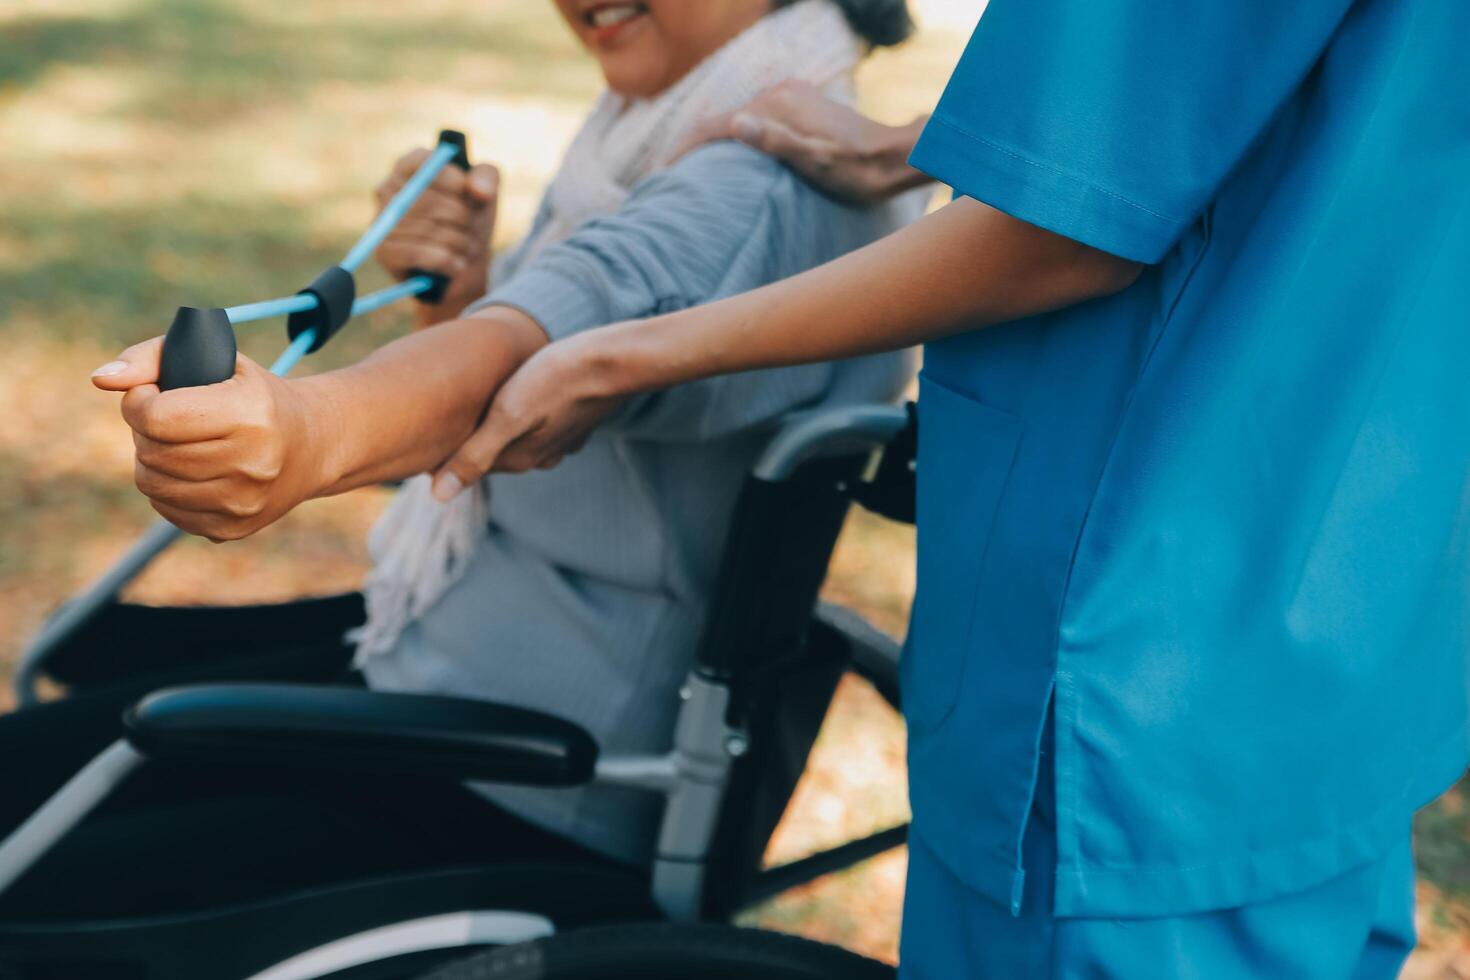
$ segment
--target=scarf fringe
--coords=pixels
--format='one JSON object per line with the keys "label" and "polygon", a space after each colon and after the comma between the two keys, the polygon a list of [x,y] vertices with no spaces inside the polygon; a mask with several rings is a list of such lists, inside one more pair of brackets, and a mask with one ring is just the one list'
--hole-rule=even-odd
{"label": "scarf fringe", "polygon": [[405,483],[370,533],[370,550],[376,561],[364,584],[367,617],[364,625],[347,633],[346,640],[358,644],[353,664],[360,667],[367,658],[387,652],[393,647],[404,630],[430,609],[467,570],[488,522],[489,495],[486,482],[481,480],[445,504],[432,497],[430,476],[420,474]]}

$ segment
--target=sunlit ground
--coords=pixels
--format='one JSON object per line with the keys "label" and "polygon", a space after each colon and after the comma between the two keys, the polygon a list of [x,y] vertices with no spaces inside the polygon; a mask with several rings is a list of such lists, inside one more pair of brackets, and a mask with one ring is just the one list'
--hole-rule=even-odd
{"label": "sunlit ground", "polygon": [[[546,0],[267,3],[224,0],[0,0],[0,500],[0,678],[47,611],[106,566],[153,517],[131,485],[130,443],[114,402],[89,387],[87,373],[122,347],[160,332],[177,304],[222,305],[284,294],[341,254],[370,217],[369,191],[395,156],[451,124],[470,133],[474,157],[499,163],[505,178],[498,243],[509,243],[526,227],[537,196],[598,84],[595,70],[560,32]],[[352,589],[364,570],[363,536],[386,499],[378,490],[310,504],[251,541],[219,547],[189,542],[167,554],[129,593],[149,602],[255,601]],[[784,860],[894,822],[905,815],[902,726],[881,700],[860,682],[845,682],[802,786],[773,846],[773,859]],[[750,921],[835,941],[872,955],[894,959],[904,870],[901,850],[787,895],[762,908]],[[1453,794],[1420,820],[1422,949],[1407,976],[1468,977],[1470,862],[1461,797]],[[903,51],[878,55],[863,73],[863,98],[871,111],[897,122],[932,105],[978,13],[978,2],[918,0],[923,30]],[[892,631],[901,631],[912,586],[912,533],[858,518],[845,535],[827,591]],[[317,359],[316,370],[348,362],[406,327],[401,311],[384,311],[355,326]],[[242,348],[257,358],[269,358],[282,342],[278,324],[242,327]]]}

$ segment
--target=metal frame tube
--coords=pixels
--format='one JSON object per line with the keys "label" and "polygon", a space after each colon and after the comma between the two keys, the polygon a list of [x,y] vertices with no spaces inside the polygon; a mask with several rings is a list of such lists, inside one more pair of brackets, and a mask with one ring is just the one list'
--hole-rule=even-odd
{"label": "metal frame tube", "polygon": [[25,821],[0,843],[0,892],[4,891],[28,870],[64,836],[77,825],[116,787],[144,762],[144,757],[125,740],[119,740],[107,748],[84,767]]}
{"label": "metal frame tube", "polygon": [[36,682],[48,657],[67,639],[89,621],[105,606],[114,600],[123,587],[139,575],[153,559],[184,533],[166,521],[160,520],[147,530],[118,561],[90,585],[67,602],[44,624],[36,636],[22,653],[13,684],[18,702],[22,705],[33,705],[38,699]]}

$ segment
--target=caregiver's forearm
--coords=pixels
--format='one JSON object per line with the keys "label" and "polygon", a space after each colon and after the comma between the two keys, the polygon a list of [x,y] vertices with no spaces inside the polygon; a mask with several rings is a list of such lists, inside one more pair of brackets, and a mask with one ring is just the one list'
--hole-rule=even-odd
{"label": "caregiver's forearm", "polygon": [[782,282],[701,307],[609,328],[600,345],[610,383],[619,393],[660,388],[716,374],[840,358],[907,347],[973,329],[1034,315],[1119,291],[1134,282],[1142,266],[1020,221],[974,200],[959,199],[914,224],[860,250]]}
{"label": "caregiver's forearm", "polygon": [[351,367],[301,379],[299,383],[310,412],[311,445],[307,451],[319,454],[322,476],[317,496],[325,496],[381,481],[404,478],[434,468],[467,438],[479,421],[491,396],[510,373],[548,340],[536,322],[518,311],[494,306],[469,318],[438,325],[391,342]]}

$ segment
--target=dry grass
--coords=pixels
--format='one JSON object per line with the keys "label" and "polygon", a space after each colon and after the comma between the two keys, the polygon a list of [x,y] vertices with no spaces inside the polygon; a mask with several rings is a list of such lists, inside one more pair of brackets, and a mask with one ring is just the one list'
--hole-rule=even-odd
{"label": "dry grass", "polygon": [[[0,0],[0,335],[8,367],[0,398],[0,675],[3,679],[24,639],[62,598],[103,569],[153,516],[131,487],[129,442],[112,400],[91,390],[86,373],[125,345],[158,333],[177,304],[224,305],[293,291],[309,272],[338,257],[369,216],[368,192],[390,159],[451,123],[471,133],[474,156],[499,162],[506,176],[500,243],[518,235],[598,79],[560,31],[546,2],[335,0],[303,4],[215,0]],[[367,491],[307,506],[251,541],[219,548],[191,541],[169,553],[131,589],[131,597],[156,603],[268,600],[351,588],[364,571],[363,535],[383,503],[382,493]],[[813,763],[773,847],[773,858],[785,859],[903,818],[903,726],[868,687],[847,681],[817,747]],[[784,896],[751,917],[762,924],[826,938],[887,959],[894,958],[905,858],[900,851]],[[902,51],[876,56],[863,78],[865,102],[879,116],[903,121],[933,103],[979,11],[971,0],[915,0],[925,31]],[[1461,903],[1469,862],[1457,797],[1425,820],[1424,951],[1414,964],[1414,977],[1470,976],[1463,945],[1470,917]],[[855,519],[845,535],[827,591],[892,630],[901,630],[912,589],[912,535],[869,519]],[[404,327],[401,313],[385,311],[359,326],[322,357],[318,369],[353,359]],[[255,356],[268,357],[281,342],[275,326],[248,327],[242,345]]]}

